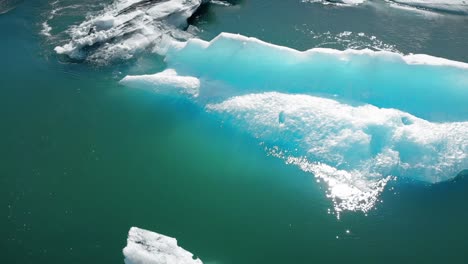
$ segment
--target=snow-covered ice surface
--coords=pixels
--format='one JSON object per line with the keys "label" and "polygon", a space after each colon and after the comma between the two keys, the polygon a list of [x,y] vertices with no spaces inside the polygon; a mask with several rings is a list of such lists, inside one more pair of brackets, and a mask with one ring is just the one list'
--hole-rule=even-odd
{"label": "snow-covered ice surface", "polygon": [[127,76],[120,82],[124,85],[152,90],[156,93],[186,98],[201,106],[224,122],[255,137],[268,153],[313,174],[319,180],[323,180],[328,186],[327,194],[333,201],[337,213],[347,210],[368,212],[378,200],[379,195],[389,180],[398,177],[433,183],[451,179],[468,166],[468,64],[425,55],[403,55],[386,51],[356,50],[339,50],[317,48],[302,52],[239,35],[223,33],[210,42],[194,39],[181,43],[173,43],[166,54],[166,60],[169,70],[152,75]]}
{"label": "snow-covered ice surface", "polygon": [[202,264],[202,260],[193,258],[193,254],[178,246],[175,238],[170,237],[146,230],[135,227],[132,227],[129,231],[126,247],[123,250],[125,264]]}

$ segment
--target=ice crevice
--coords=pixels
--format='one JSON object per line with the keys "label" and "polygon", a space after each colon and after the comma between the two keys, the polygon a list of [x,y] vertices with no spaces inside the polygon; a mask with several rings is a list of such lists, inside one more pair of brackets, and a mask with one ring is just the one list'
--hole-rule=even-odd
{"label": "ice crevice", "polygon": [[316,49],[299,51],[239,35],[223,33],[209,42],[198,39],[172,43],[168,49],[165,59],[169,69],[156,74],[124,77],[121,83],[127,86],[145,89],[161,94],[183,98],[191,101],[234,128],[249,133],[265,146],[267,152],[323,180],[328,186],[327,194],[333,201],[337,212],[349,210],[366,212],[374,206],[387,182],[396,176],[432,183],[449,180],[468,167],[468,69],[468,64],[425,55],[403,55],[384,51]]}

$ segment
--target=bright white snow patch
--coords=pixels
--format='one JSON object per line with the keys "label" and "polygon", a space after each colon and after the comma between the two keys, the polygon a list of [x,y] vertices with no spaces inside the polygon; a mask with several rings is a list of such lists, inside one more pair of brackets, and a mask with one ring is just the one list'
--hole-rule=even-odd
{"label": "bright white snow patch", "polygon": [[127,241],[127,245],[123,250],[125,264],[202,264],[201,259],[194,259],[192,254],[177,245],[177,241],[176,239],[153,232],[141,229],[136,227],[132,227],[129,232]]}

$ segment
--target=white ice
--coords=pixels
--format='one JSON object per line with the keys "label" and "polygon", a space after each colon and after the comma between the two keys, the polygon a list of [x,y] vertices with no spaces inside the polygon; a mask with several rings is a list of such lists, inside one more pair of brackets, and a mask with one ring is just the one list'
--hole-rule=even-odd
{"label": "white ice", "polygon": [[127,246],[123,250],[125,264],[202,264],[201,259],[194,259],[192,254],[177,245],[177,240],[174,238],[166,236],[160,234],[135,227],[132,227],[129,231],[127,242]]}
{"label": "white ice", "polygon": [[154,50],[158,52],[161,44],[175,39],[186,39],[192,35],[180,29],[187,25],[187,20],[205,0],[180,0],[158,1],[132,0],[116,0],[113,4],[109,5],[101,13],[90,17],[79,25],[73,26],[67,31],[71,38],[69,42],[55,48],[56,53],[66,55],[73,59],[88,60],[100,63],[106,63],[115,59],[127,59],[144,50]]}

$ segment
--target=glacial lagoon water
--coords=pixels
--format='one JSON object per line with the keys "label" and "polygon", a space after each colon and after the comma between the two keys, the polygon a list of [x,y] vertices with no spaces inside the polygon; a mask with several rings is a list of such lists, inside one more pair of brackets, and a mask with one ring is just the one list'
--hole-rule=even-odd
{"label": "glacial lagoon water", "polygon": [[[169,47],[169,53],[149,41],[141,50],[134,31],[122,35],[122,30],[106,40],[115,46],[95,46],[74,59],[53,50],[70,42],[70,26],[85,23],[102,13],[106,19],[98,19],[105,33],[118,23],[105,14],[111,1],[11,1],[0,18],[1,46],[0,105],[2,116],[1,134],[0,201],[1,247],[7,249],[3,257],[4,263],[123,263],[122,252],[130,227],[136,226],[177,238],[179,244],[207,263],[395,263],[463,263],[468,257],[466,251],[468,182],[462,171],[466,169],[467,85],[464,67],[409,64],[399,71],[398,56],[424,54],[468,63],[468,16],[397,6],[381,1],[370,1],[354,6],[333,5],[306,1],[234,1],[230,4],[210,3],[201,7],[189,21],[192,25],[187,29],[171,25],[171,37],[157,43],[197,38],[209,41],[223,32],[237,33],[277,45],[258,49],[256,40],[241,38],[216,49],[199,51],[205,42],[195,41],[191,48]],[[343,50],[349,48],[391,52],[392,60],[343,57],[354,63],[340,71],[332,56],[309,64],[300,53],[279,57],[275,47],[286,47],[301,51],[316,48]],[[355,179],[353,171],[370,171],[358,161],[395,157],[382,149],[406,153],[405,166],[371,166],[378,180],[398,176],[375,186],[366,173]],[[163,90],[122,81],[127,76],[151,75],[170,67],[196,84],[189,86],[171,77],[157,75],[155,79]],[[330,79],[361,87],[368,74],[372,76],[374,93],[336,88],[331,95],[323,90],[310,92],[315,86],[309,76],[318,73],[321,85],[334,85]],[[322,163],[350,173],[334,192],[330,182],[341,183],[335,176],[316,177],[322,170],[309,170],[302,161]],[[282,77],[287,62],[296,56],[305,63],[306,73]],[[365,206],[355,206],[346,194],[350,186],[372,196]],[[358,140],[367,135],[380,139],[371,154],[357,151],[367,147]],[[383,141],[388,133],[417,127],[402,141]],[[274,59],[268,63],[281,68],[267,79],[270,67],[252,67],[261,56]],[[335,148],[315,144],[314,135],[329,141],[332,130]],[[386,117],[372,123],[372,132],[368,130],[368,112]],[[354,64],[358,78],[343,78]],[[182,87],[195,87],[200,94],[184,93]],[[335,122],[341,125],[324,131],[319,128]],[[324,116],[320,110],[328,108],[338,112]],[[117,56],[92,56],[118,50]],[[425,93],[420,83],[425,83],[435,95]],[[251,49],[238,49],[239,45],[255,46]],[[131,56],[121,56],[129,46]],[[422,89],[405,91],[406,85]],[[401,90],[389,89],[391,83]],[[327,71],[313,72],[325,66]]]}

